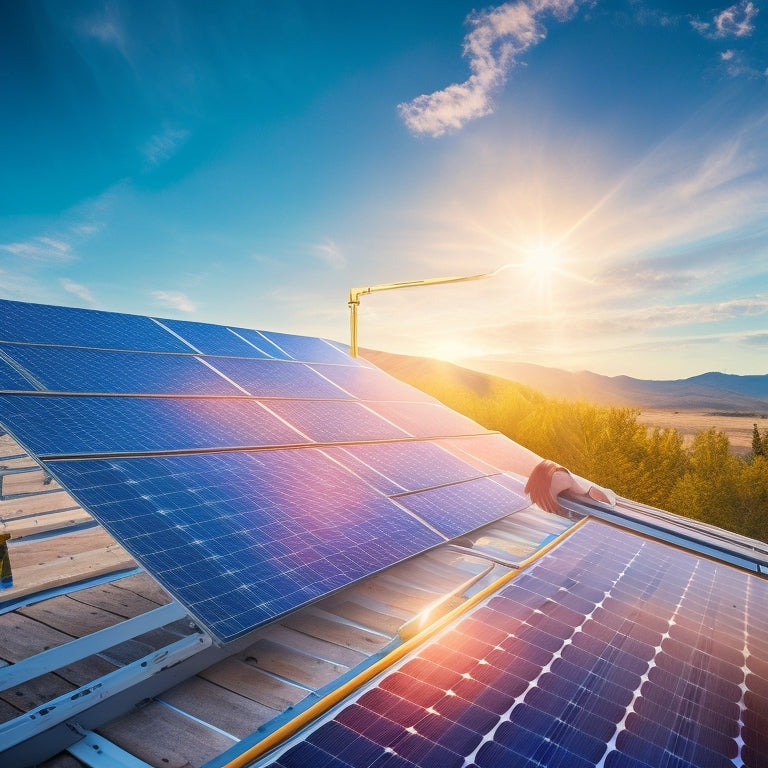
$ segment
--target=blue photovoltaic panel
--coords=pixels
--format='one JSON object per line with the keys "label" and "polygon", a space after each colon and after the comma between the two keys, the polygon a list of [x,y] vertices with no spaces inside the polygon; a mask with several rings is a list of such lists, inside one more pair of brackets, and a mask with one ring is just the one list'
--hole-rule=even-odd
{"label": "blue photovoltaic panel", "polygon": [[310,363],[335,363],[349,365],[360,365],[357,361],[328,342],[324,339],[273,332],[262,331],[261,334],[294,359]]}
{"label": "blue photovoltaic panel", "polygon": [[91,347],[109,349],[164,352],[189,352],[189,347],[147,317],[99,311],[0,300],[0,342],[4,341]]}
{"label": "blue photovoltaic panel", "polygon": [[[378,472],[368,465],[352,456],[344,447],[332,446],[324,446],[322,449],[324,453],[360,477],[384,495],[401,494],[405,489],[393,481]],[[409,444],[400,442],[396,444],[401,448]]]}
{"label": "blue photovoltaic panel", "polygon": [[591,521],[508,585],[362,693],[353,702],[268,763],[275,768],[390,765],[400,768],[498,768],[502,766],[581,768],[691,768],[764,768],[768,727],[768,580],[598,522]]}
{"label": "blue photovoltaic panel", "polygon": [[424,438],[433,437],[444,437],[458,435],[472,435],[481,434],[486,431],[483,427],[454,411],[439,403],[395,403],[374,402],[367,404],[370,409],[383,417],[396,424],[412,436]]}
{"label": "blue photovoltaic panel", "polygon": [[61,392],[175,394],[198,395],[242,395],[243,393],[192,355],[121,352],[82,348],[71,348],[36,345],[8,344],[0,347],[4,352],[27,370],[49,390]]}
{"label": "blue photovoltaic panel", "polygon": [[23,376],[4,360],[0,357],[0,390],[21,391],[34,391],[36,388]]}
{"label": "blue photovoltaic panel", "polygon": [[249,393],[259,397],[307,398],[316,399],[351,399],[349,395],[328,381],[304,364],[291,361],[267,359],[262,360],[235,358],[211,358],[210,364]]}
{"label": "blue photovoltaic panel", "polygon": [[29,451],[36,455],[82,455],[287,445],[306,443],[305,439],[255,402],[245,399],[99,396],[29,395],[0,395],[0,413],[8,431]]}
{"label": "blue photovoltaic panel", "polygon": [[349,366],[312,364],[312,368],[320,373],[356,398],[364,400],[404,401],[415,402],[436,402],[431,396],[392,377],[378,369],[359,366]]}
{"label": "blue photovoltaic panel", "polygon": [[272,358],[287,360],[293,360],[291,356],[271,342],[258,330],[233,327],[230,329],[235,332],[255,347],[264,352],[265,355]]}
{"label": "blue photovoltaic panel", "polygon": [[455,484],[408,494],[396,497],[398,502],[450,538],[456,537],[499,519],[517,510],[529,506],[530,502],[524,494],[520,482],[517,490],[501,485],[490,478],[480,478]]}
{"label": "blue photovoltaic panel", "polygon": [[[344,449],[345,453],[376,471],[376,475],[371,475],[369,480],[374,486],[387,493],[390,486],[381,476],[397,484],[401,492],[418,490],[450,483],[454,483],[478,477],[480,473],[472,466],[462,461],[433,443],[412,441],[405,443],[390,443],[350,446]],[[358,473],[357,462],[352,469]]]}
{"label": "blue photovoltaic panel", "polygon": [[58,461],[48,463],[56,478],[215,636],[225,643],[276,617],[441,542],[437,536],[356,477],[314,449],[237,453],[103,460]]}
{"label": "blue photovoltaic panel", "polygon": [[467,460],[478,459],[477,465],[481,467],[492,466],[501,471],[516,472],[520,462],[521,447],[500,433],[490,433],[484,435],[465,437],[459,440],[452,440],[440,441],[443,445],[458,456]]}
{"label": "blue photovoltaic panel", "polygon": [[341,401],[304,401],[270,400],[264,404],[313,441],[323,443],[368,441],[401,438],[407,436],[405,432],[376,415],[357,402]]}
{"label": "blue photovoltaic panel", "polygon": [[191,321],[185,321],[165,319],[158,319],[161,323],[185,340],[193,348],[206,355],[219,355],[258,358],[263,358],[269,356],[232,332],[227,327]]}

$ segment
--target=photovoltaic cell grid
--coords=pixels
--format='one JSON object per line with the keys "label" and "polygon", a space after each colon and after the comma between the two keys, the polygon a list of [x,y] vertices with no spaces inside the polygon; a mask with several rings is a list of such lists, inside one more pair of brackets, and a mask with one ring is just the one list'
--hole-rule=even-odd
{"label": "photovoltaic cell grid", "polygon": [[476,479],[398,496],[398,502],[452,539],[477,528],[487,523],[505,516],[508,509],[518,509],[525,505],[525,499],[521,492],[518,484],[517,490],[498,484],[493,478],[483,477]]}
{"label": "photovoltaic cell grid", "polygon": [[57,479],[80,499],[117,539],[211,631],[226,643],[262,623],[441,542],[441,538],[316,449],[107,460],[58,461],[52,464]]}
{"label": "photovoltaic cell grid", "polygon": [[36,456],[62,456],[174,451],[305,444],[309,441],[255,401],[246,399],[77,396],[35,394],[22,396],[0,395],[0,412],[19,442]]}
{"label": "photovoltaic cell grid", "polygon": [[[220,640],[230,640],[279,615],[435,545],[528,505],[515,481],[508,488],[481,477],[497,470],[428,442],[433,436],[469,435],[494,437],[477,425],[324,340],[196,323],[0,301],[0,423],[87,509]],[[427,499],[419,503],[418,492],[434,488],[451,509],[441,512]],[[407,503],[392,497],[407,491]]]}
{"label": "photovoltaic cell grid", "polygon": [[190,347],[169,333],[148,317],[2,300],[0,304],[0,342],[22,342],[63,346],[78,346],[108,349],[159,352],[191,352]]}
{"label": "photovoltaic cell grid", "polygon": [[354,399],[349,394],[317,373],[306,365],[278,360],[259,360],[235,358],[210,358],[208,363],[248,393],[261,398],[279,398]]}
{"label": "photovoltaic cell grid", "polygon": [[0,389],[14,391],[14,390],[23,391],[34,391],[35,389],[28,380],[7,362],[0,358]]}
{"label": "photovoltaic cell grid", "polygon": [[257,358],[276,357],[245,340],[226,327],[222,326],[190,321],[185,321],[162,319],[161,323],[187,342],[190,347],[202,354]]}
{"label": "photovoltaic cell grid", "polygon": [[243,395],[242,391],[202,362],[198,356],[174,354],[153,354],[136,352],[34,345],[9,344],[0,346],[0,349],[26,370],[49,391],[71,393],[223,395]]}
{"label": "photovoltaic cell grid", "polygon": [[[406,451],[409,461],[403,461],[403,445],[399,443],[385,443],[349,446],[343,449],[343,454],[333,454],[343,463],[348,465],[359,473],[362,466],[374,471],[365,473],[366,480],[384,493],[391,494],[417,490],[477,478],[481,474],[469,464],[456,458],[450,453],[431,442],[415,442],[408,444]],[[394,486],[388,481],[394,481]]]}
{"label": "photovoltaic cell grid", "polygon": [[367,400],[396,400],[435,402],[434,398],[390,376],[379,369],[360,366],[323,365],[313,364],[312,369],[323,376],[354,397]]}
{"label": "photovoltaic cell grid", "polygon": [[600,768],[762,768],[768,764],[768,580],[591,520],[511,583],[445,631],[314,730],[301,735],[302,742],[259,764],[278,768],[360,768],[365,765],[398,768],[521,767]]}

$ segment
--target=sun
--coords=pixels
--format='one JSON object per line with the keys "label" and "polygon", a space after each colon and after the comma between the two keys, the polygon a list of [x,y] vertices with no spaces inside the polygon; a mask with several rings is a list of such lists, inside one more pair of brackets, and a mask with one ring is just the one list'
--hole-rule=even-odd
{"label": "sun", "polygon": [[539,291],[549,291],[556,275],[561,273],[561,265],[563,260],[562,253],[555,244],[541,244],[527,251],[521,265],[522,270],[526,273],[532,286]]}
{"label": "sun", "polygon": [[555,245],[540,245],[526,254],[524,263],[527,269],[534,274],[545,276],[550,276],[557,271],[563,256]]}

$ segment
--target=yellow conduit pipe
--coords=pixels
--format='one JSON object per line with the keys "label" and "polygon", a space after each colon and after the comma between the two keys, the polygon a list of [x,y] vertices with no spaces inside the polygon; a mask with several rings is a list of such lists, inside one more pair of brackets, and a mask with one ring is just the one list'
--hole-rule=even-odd
{"label": "yellow conduit pipe", "polygon": [[589,520],[586,516],[532,555],[521,562],[518,568],[510,571],[420,632],[365,669],[358,675],[345,683],[287,723],[266,736],[262,741],[256,744],[226,764],[221,768],[243,768],[277,747],[314,720],[325,713],[372,679],[392,666],[410,652],[470,609],[493,594]]}

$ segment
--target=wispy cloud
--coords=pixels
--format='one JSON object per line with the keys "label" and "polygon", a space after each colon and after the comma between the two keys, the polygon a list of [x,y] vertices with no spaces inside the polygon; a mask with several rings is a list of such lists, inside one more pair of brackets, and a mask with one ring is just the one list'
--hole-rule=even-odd
{"label": "wispy cloud", "polygon": [[67,278],[62,278],[60,281],[61,286],[69,293],[79,298],[85,303],[91,307],[98,307],[99,303],[88,288]]}
{"label": "wispy cloud", "polygon": [[741,0],[741,2],[734,4],[713,17],[712,21],[703,21],[697,18],[692,20],[691,24],[696,31],[708,38],[717,39],[729,37],[741,38],[750,36],[754,30],[753,22],[759,11],[752,0]]}
{"label": "wispy cloud", "polygon": [[81,20],[79,26],[80,33],[87,37],[92,38],[107,46],[112,46],[122,54],[124,58],[129,59],[127,49],[126,36],[118,5],[113,2],[108,2],[95,13]]}
{"label": "wispy cloud", "polygon": [[38,236],[25,241],[0,244],[0,250],[21,257],[35,260],[56,261],[65,261],[73,258],[72,248],[69,242],[62,239],[45,236]]}
{"label": "wispy cloud", "polygon": [[156,290],[151,293],[159,304],[182,312],[189,313],[195,312],[197,308],[190,298],[182,292],[173,290],[169,291],[160,290]]}
{"label": "wispy cloud", "polygon": [[346,259],[337,244],[332,240],[329,239],[322,243],[316,244],[311,247],[312,253],[334,269],[340,269],[346,265]]}
{"label": "wispy cloud", "polygon": [[142,146],[141,150],[144,155],[152,166],[157,166],[165,162],[171,158],[189,138],[190,134],[189,130],[166,127],[161,132],[154,135]]}
{"label": "wispy cloud", "polygon": [[546,37],[546,30],[539,20],[550,12],[559,22],[569,19],[577,9],[580,0],[518,0],[484,11],[474,13],[466,19],[472,30],[464,39],[463,55],[469,62],[471,75],[465,82],[451,85],[442,90],[420,96],[409,102],[398,105],[400,115],[411,132],[436,137],[448,131],[460,129],[468,122],[491,113],[493,109],[492,95],[505,83],[509,69],[518,62],[523,53]]}

